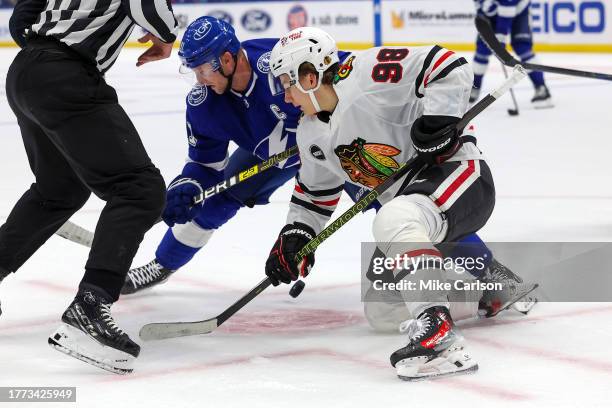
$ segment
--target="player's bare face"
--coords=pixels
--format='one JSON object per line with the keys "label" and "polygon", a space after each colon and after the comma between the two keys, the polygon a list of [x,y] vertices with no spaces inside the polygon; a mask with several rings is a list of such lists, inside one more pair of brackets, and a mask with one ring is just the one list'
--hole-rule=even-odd
{"label": "player's bare face", "polygon": [[195,74],[197,82],[201,85],[207,86],[208,87],[218,94],[224,94],[228,86],[228,79],[221,74],[218,70],[214,70],[210,63],[206,63],[192,69]]}
{"label": "player's bare face", "polygon": [[[312,115],[317,113],[308,94],[304,93],[294,85],[291,84],[291,80],[287,74],[284,74],[279,77],[282,86],[285,90],[285,102],[289,103],[303,111],[307,115]],[[313,89],[305,78],[300,78],[300,84],[304,90]]]}

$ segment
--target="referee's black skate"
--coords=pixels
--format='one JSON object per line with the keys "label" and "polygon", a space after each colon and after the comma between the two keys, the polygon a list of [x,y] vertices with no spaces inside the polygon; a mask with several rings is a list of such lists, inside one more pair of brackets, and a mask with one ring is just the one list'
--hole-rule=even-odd
{"label": "referee's black skate", "polygon": [[49,345],[57,350],[88,363],[114,373],[121,374],[126,374],[133,371],[132,366],[134,360],[140,354],[140,346],[131,340],[129,336],[120,329],[114,321],[110,311],[111,305],[101,293],[91,290],[83,290],[78,293],[74,300],[62,316],[63,323],[48,339]]}
{"label": "referee's black skate", "polygon": [[164,267],[155,259],[146,265],[129,270],[124,285],[121,290],[121,295],[126,295],[133,294],[166,282],[170,276],[174,271]]}
{"label": "referee's black skate", "polygon": [[488,283],[502,283],[503,290],[485,290],[479,302],[479,315],[485,317],[493,317],[502,311],[512,307],[523,314],[527,314],[537,302],[537,298],[531,293],[538,287],[537,283],[525,283],[522,278],[515,274],[508,268],[494,259],[493,260],[481,281]]}
{"label": "referee's black skate", "polygon": [[465,348],[463,336],[457,332],[447,307],[437,306],[425,310],[417,319],[406,321],[400,327],[400,331],[408,334],[409,341],[408,345],[394,352],[390,357],[391,364],[396,368],[398,377],[403,380],[412,381],[430,378],[472,373],[478,369],[478,365],[471,357]]}

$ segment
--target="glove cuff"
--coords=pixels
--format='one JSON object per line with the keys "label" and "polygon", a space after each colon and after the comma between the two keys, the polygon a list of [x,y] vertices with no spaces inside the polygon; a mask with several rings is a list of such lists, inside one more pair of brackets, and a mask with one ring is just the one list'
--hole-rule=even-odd
{"label": "glove cuff", "polygon": [[291,223],[284,226],[281,231],[279,235],[288,234],[286,233],[295,234],[299,234],[303,236],[308,240],[312,240],[316,235],[315,230],[306,224],[299,222],[294,222],[296,223]]}

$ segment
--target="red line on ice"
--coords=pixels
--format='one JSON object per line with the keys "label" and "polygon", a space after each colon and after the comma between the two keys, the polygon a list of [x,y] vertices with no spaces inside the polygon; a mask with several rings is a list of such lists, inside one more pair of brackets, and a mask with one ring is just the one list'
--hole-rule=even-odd
{"label": "red line on ice", "polygon": [[[154,371],[146,373],[136,373],[126,376],[120,376],[105,377],[97,382],[114,382],[149,379],[155,377],[201,371],[221,367],[247,363],[257,358],[272,359],[305,356],[322,356],[375,368],[389,370],[389,381],[398,381],[393,372],[393,368],[385,362],[369,358],[360,357],[352,354],[339,352],[324,348],[306,349],[258,355],[253,355],[203,363],[171,369]],[[474,392],[478,394],[505,400],[519,401],[530,400],[532,396],[507,390],[497,386],[483,384],[478,381],[466,379],[438,379],[428,383],[424,382],[420,384],[429,384],[433,386],[444,385],[465,392]]]}
{"label": "red line on ice", "polygon": [[612,363],[592,359],[577,355],[569,355],[554,351],[542,348],[516,344],[506,341],[500,342],[487,338],[471,335],[467,337],[468,341],[489,347],[501,350],[518,352],[526,355],[543,359],[566,363],[593,371],[601,371],[608,374],[612,374]]}

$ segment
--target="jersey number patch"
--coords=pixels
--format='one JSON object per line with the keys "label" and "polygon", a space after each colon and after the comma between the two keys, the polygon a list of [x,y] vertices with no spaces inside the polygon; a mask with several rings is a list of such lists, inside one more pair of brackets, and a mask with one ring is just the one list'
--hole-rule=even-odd
{"label": "jersey number patch", "polygon": [[398,83],[402,78],[403,68],[398,62],[405,58],[409,54],[409,49],[389,49],[385,48],[380,50],[376,58],[380,62],[374,66],[371,74],[372,78],[375,82],[385,82]]}

